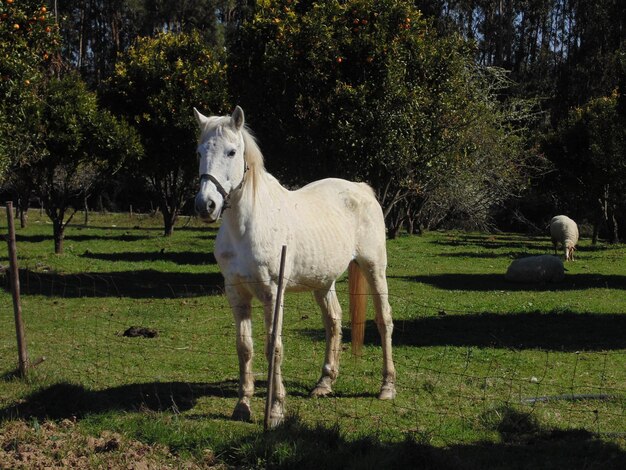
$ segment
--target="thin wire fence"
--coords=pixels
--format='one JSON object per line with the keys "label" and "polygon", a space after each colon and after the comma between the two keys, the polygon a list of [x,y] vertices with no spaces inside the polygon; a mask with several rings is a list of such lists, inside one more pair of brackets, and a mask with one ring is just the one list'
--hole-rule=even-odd
{"label": "thin wire fence", "polygon": [[[431,443],[456,444],[480,438],[507,424],[514,427],[536,420],[546,429],[583,430],[608,438],[626,436],[626,356],[622,329],[603,339],[593,334],[588,348],[577,349],[589,332],[581,331],[579,339],[568,337],[554,343],[507,331],[507,319],[476,312],[447,309],[398,296],[389,296],[395,313],[394,348],[398,397],[387,403],[375,399],[381,384],[382,353],[372,311],[367,318],[364,357],[354,358],[349,351],[350,332],[344,325],[341,366],[332,396],[324,399],[307,398],[319,376],[325,355],[325,335],[317,305],[310,295],[296,294],[284,298],[285,315],[282,337],[284,345],[283,377],[287,390],[287,410],[314,424],[338,425],[347,432],[368,433],[398,437],[412,435]],[[37,267],[20,270],[27,340],[31,357],[47,357],[34,373],[42,384],[68,383],[84,389],[95,400],[78,411],[96,411],[107,406],[156,409],[203,416],[209,419],[228,419],[237,397],[238,371],[234,321],[226,299],[214,285],[165,282],[157,276],[57,274]],[[264,355],[263,307],[253,304],[255,354],[254,371],[257,387],[255,410],[260,417],[266,389],[267,365]],[[9,305],[5,305],[0,316],[0,356],[7,369],[16,360]],[[538,329],[562,318],[529,314],[527,321]],[[337,283],[337,293],[342,304],[348,297],[346,283]],[[128,336],[130,327],[137,327],[136,336]],[[514,415],[513,425],[506,418]]]}

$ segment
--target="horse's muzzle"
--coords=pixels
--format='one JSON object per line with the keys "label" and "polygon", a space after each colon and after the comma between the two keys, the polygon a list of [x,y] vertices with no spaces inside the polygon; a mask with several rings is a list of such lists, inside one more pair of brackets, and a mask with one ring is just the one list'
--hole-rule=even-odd
{"label": "horse's muzzle", "polygon": [[198,195],[195,200],[195,210],[197,215],[203,222],[210,223],[215,221],[219,218],[220,210],[216,206],[216,202],[210,199],[206,200]]}

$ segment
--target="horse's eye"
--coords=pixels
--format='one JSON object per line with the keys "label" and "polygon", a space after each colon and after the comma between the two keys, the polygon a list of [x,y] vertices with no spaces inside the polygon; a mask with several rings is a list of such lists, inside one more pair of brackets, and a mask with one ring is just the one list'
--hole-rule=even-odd
{"label": "horse's eye", "polygon": [[234,157],[236,154],[236,150],[234,149],[232,150],[230,150],[227,155],[230,157]]}

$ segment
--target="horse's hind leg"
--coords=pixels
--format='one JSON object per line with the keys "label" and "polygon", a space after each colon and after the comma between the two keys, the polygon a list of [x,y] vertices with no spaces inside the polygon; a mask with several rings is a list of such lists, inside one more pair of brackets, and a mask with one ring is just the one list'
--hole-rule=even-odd
{"label": "horse's hind leg", "polygon": [[341,325],[342,311],[336,295],[335,286],[334,281],[328,290],[315,290],[314,295],[316,300],[321,309],[326,337],[326,345],[325,360],[320,379],[311,394],[314,397],[326,396],[332,392],[332,385],[338,376],[339,364],[339,356],[341,349]]}
{"label": "horse's hind leg", "polygon": [[391,307],[388,301],[388,289],[385,272],[384,264],[380,265],[359,261],[358,264],[367,279],[371,289],[372,297],[375,310],[375,320],[381,339],[383,355],[383,368],[382,372],[383,380],[380,393],[378,398],[383,400],[394,399],[396,395],[395,383],[396,379],[396,373],[392,355],[392,340],[393,324],[391,312]]}
{"label": "horse's hind leg", "polygon": [[232,415],[232,419],[243,421],[251,421],[251,401],[254,391],[254,381],[252,369],[253,347],[252,329],[251,308],[251,295],[236,288],[236,287],[226,285],[226,295],[232,308],[234,318],[236,326],[236,343],[239,362],[239,398]]}

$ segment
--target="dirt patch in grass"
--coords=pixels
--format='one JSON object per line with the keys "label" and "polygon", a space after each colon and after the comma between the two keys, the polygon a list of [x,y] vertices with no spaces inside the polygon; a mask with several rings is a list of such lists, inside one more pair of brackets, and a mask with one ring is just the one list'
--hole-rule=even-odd
{"label": "dirt patch in grass", "polygon": [[183,459],[171,453],[166,446],[155,445],[151,446],[140,442],[128,439],[119,434],[106,431],[97,437],[84,435],[76,429],[74,422],[66,419],[58,423],[48,421],[41,424],[37,422],[12,421],[4,424],[0,430],[0,468],[24,469],[39,468],[68,468],[77,469],[110,468],[146,470],[159,468],[208,469],[222,469],[227,467],[217,462],[212,452],[207,451],[201,461]]}

